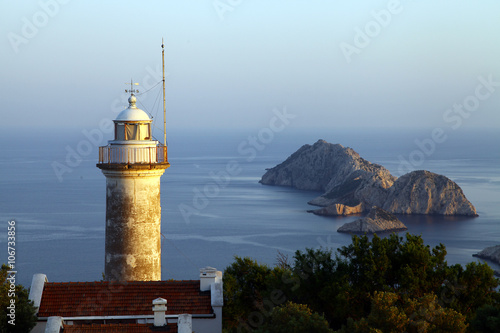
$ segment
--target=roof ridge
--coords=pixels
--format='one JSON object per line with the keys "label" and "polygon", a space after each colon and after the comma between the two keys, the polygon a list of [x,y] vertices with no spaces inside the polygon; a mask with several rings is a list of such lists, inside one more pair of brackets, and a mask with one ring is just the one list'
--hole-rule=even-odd
{"label": "roof ridge", "polygon": [[186,283],[199,283],[201,280],[161,280],[157,281],[82,281],[54,282],[46,282],[45,285],[84,285],[93,284],[100,285],[98,284],[107,285],[105,284],[114,285],[131,285],[154,284],[168,284],[173,283],[171,284]]}

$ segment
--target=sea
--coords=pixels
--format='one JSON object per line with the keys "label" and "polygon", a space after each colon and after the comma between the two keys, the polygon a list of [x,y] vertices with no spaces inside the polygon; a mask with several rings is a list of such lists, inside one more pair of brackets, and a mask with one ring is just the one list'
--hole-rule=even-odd
{"label": "sea", "polygon": [[[407,225],[409,233],[420,235],[429,246],[446,245],[448,264],[464,264],[479,260],[472,255],[487,247],[500,244],[500,131],[492,129],[467,129],[447,130],[432,128],[410,129],[372,128],[292,129],[265,126],[261,128],[234,130],[173,130],[168,132],[169,160],[171,165],[161,178],[162,232],[162,279],[188,280],[199,278],[199,269],[208,266],[223,270],[234,261],[235,256],[251,257],[261,264],[276,265],[278,255],[288,256],[291,262],[295,251],[310,248],[336,249],[351,243],[351,235],[336,232],[340,226],[360,217],[320,217],[307,212],[314,208],[306,203],[322,193],[259,184],[259,180],[266,170],[279,164],[304,144],[312,144],[320,139],[352,148],[367,160],[384,166],[397,177],[411,170],[424,169],[444,175],[457,182],[477,210],[479,217],[398,216]],[[0,262],[13,264],[17,283],[29,287],[34,273],[44,273],[51,282],[102,280],[104,268],[105,218],[105,178],[96,165],[98,158],[98,146],[106,144],[111,135],[96,128],[79,128],[59,130],[38,128],[28,130],[4,129],[0,135],[1,148],[0,161]],[[8,227],[15,222],[15,243],[8,252]],[[488,263],[496,270],[498,265]]]}

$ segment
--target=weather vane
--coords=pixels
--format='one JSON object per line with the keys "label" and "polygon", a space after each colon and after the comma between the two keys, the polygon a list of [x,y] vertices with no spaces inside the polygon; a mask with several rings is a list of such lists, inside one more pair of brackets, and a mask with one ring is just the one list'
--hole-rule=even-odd
{"label": "weather vane", "polygon": [[[138,89],[134,89],[133,87],[134,85],[138,86],[140,84],[138,83],[134,83],[132,79],[131,78],[130,85],[130,89],[125,89],[125,92],[128,93],[132,94],[133,95],[135,93],[139,93],[139,90]],[[128,85],[130,83],[124,83]]]}

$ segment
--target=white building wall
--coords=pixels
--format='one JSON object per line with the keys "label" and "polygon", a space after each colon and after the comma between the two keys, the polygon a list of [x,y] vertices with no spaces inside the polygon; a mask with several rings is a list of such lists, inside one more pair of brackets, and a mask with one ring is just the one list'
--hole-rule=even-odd
{"label": "white building wall", "polygon": [[221,333],[222,331],[222,311],[220,311],[220,316],[217,310],[216,312],[216,318],[211,319],[209,318],[193,318],[192,321],[192,328],[193,332],[214,333]]}
{"label": "white building wall", "polygon": [[30,332],[31,333],[45,333],[46,325],[46,321],[42,322],[38,321],[36,325]]}

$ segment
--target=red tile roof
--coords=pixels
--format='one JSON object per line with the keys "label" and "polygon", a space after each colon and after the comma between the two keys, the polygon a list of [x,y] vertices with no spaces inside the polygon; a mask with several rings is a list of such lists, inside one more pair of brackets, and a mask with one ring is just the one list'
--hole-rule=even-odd
{"label": "red tile roof", "polygon": [[60,316],[65,317],[102,316],[153,315],[152,306],[152,301],[159,297],[167,299],[167,309],[166,314],[176,315],[185,313],[192,314],[212,314],[210,291],[200,292],[200,280],[191,281],[144,281],[122,282],[80,282],[58,283],[45,283],[39,310],[38,317]]}
{"label": "red tile roof", "polygon": [[178,333],[177,324],[169,324],[163,328],[153,327],[152,324],[95,324],[91,325],[64,325],[64,333],[129,333],[142,333],[161,332]]}

